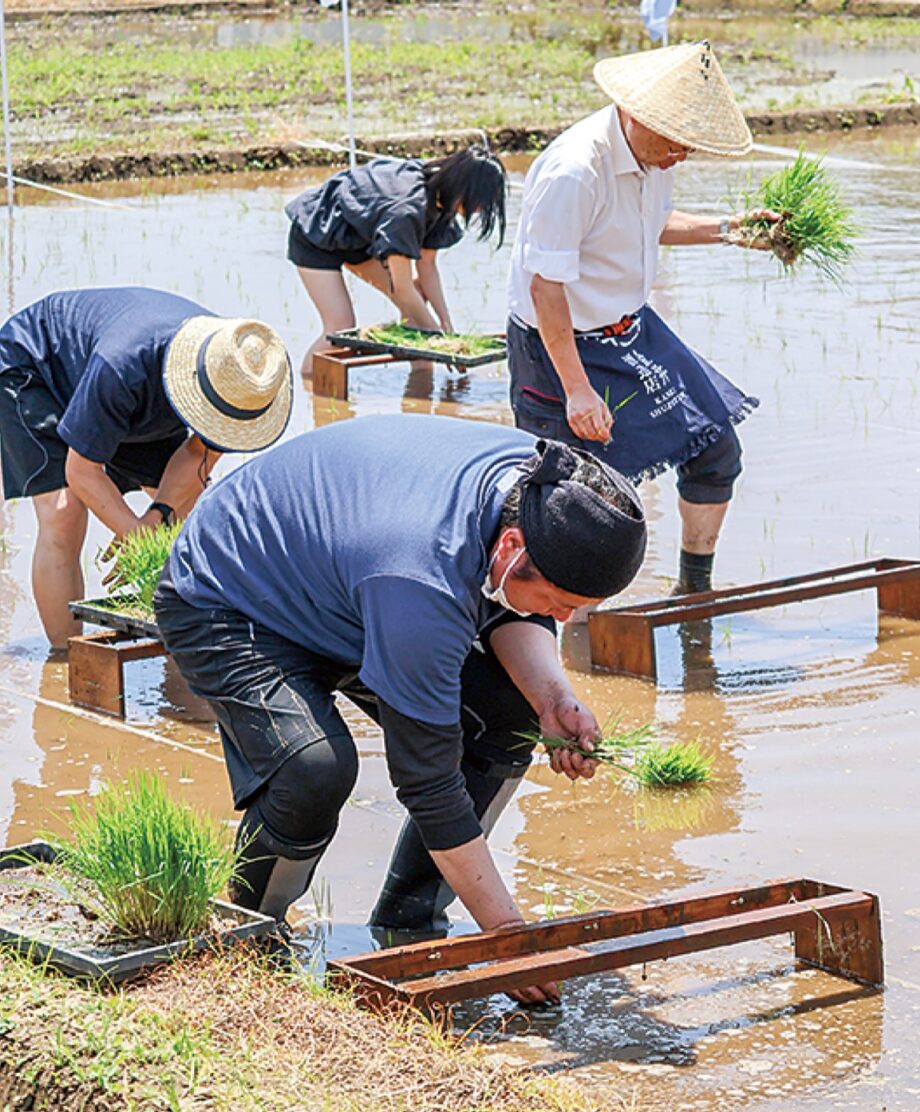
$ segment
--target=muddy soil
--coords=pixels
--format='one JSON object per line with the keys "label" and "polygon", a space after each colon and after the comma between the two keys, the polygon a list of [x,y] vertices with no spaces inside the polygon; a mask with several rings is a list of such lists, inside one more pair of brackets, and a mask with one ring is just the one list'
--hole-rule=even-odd
{"label": "muddy soil", "polygon": [[[458,1017],[500,1041],[502,1051],[552,1070],[569,1069],[603,1093],[636,1091],[638,1108],[720,1109],[915,1109],[920,1051],[920,910],[913,847],[920,836],[916,799],[920,625],[879,615],[867,592],[722,619],[658,633],[659,685],[591,671],[585,626],[569,626],[561,636],[563,659],[578,693],[603,719],[620,711],[627,726],[656,719],[667,739],[702,739],[715,757],[715,785],[690,808],[678,796],[650,806],[607,775],[574,787],[538,763],[492,835],[497,859],[521,906],[534,917],[667,897],[793,874],[860,887],[881,897],[887,970],[884,994],[794,966],[786,939],[749,944],[567,984],[561,1008],[513,1022],[502,999],[467,1007]],[[763,403],[740,428],[746,464],[717,558],[717,583],[747,583],[885,556],[916,556],[918,529],[920,274],[914,245],[920,232],[919,131],[894,129],[820,139],[865,230],[847,288],[838,291],[807,271],[788,279],[770,257],[720,247],[667,249],[652,303],[688,342]],[[180,292],[221,313],[258,315],[279,329],[297,362],[319,327],[285,254],[284,203],[322,174],[300,171],[82,187],[93,199],[122,206],[85,205],[26,191],[13,228],[12,294],[17,307],[57,287],[142,282]],[[2,507],[0,562],[0,826],[8,843],[26,843],[40,828],[60,829],[68,801],[141,767],[157,771],[179,796],[227,821],[234,821],[217,735],[205,709],[189,701],[161,659],[129,664],[126,723],[89,716],[67,702],[65,664],[48,659],[28,589],[29,559],[35,528],[29,505]],[[342,707],[362,755],[359,783],[312,892],[297,908],[297,934],[305,952],[352,953],[372,945],[365,926],[402,818],[388,784],[378,729],[346,704]],[[334,421],[399,410],[509,423],[507,375],[499,365],[465,374],[393,364],[354,371],[348,403],[297,395],[289,434]],[[465,331],[501,331],[510,243],[496,253],[469,237],[444,256],[444,285],[456,326]],[[676,570],[679,520],[672,476],[641,488],[652,530],[649,554],[631,600],[667,593]],[[777,168],[779,160],[761,152],[737,168],[694,157],[679,171],[677,205],[716,212],[745,182]],[[393,318],[386,301],[360,285],[355,294],[360,325]],[[512,159],[512,233],[527,158]],[[88,555],[108,539],[93,525]],[[100,593],[89,565],[87,596]]]}

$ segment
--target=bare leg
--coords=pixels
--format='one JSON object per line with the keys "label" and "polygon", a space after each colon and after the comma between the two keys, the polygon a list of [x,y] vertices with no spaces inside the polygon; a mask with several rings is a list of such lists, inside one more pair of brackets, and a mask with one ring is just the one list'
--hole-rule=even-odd
{"label": "bare leg", "polygon": [[321,317],[322,331],[307,350],[301,368],[301,375],[305,384],[309,381],[312,375],[312,359],[315,352],[323,350],[329,346],[325,337],[327,333],[355,327],[354,309],[341,271],[326,270],[297,267],[298,273],[309,296]]}
{"label": "bare leg", "polygon": [[701,555],[709,555],[715,552],[716,545],[729,503],[691,503],[679,497],[679,510],[682,521],[682,539],[681,546],[684,551]]}
{"label": "bare leg", "polygon": [[83,503],[67,488],[35,496],[33,502],[38,522],[38,531],[32,563],[32,583],[35,600],[46,635],[54,648],[66,648],[68,638],[81,634],[82,626],[68,611],[68,602],[83,598],[84,582],[80,559],[87,526],[87,510]]}

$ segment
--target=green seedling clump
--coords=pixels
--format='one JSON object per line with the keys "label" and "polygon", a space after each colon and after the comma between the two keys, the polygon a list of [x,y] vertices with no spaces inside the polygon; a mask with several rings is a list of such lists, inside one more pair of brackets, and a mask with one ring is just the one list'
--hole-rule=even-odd
{"label": "green seedling clump", "polygon": [[368,327],[361,331],[362,338],[398,346],[472,357],[504,349],[504,341],[496,337],[476,334],[451,333],[437,334],[412,328],[400,323],[392,323]]}
{"label": "green seedling clump", "polygon": [[697,741],[671,743],[667,745],[657,742],[646,747],[638,754],[632,771],[635,778],[643,787],[674,787],[705,782],[711,779],[713,759],[705,754]]}
{"label": "green seedling clump", "polygon": [[764,179],[754,193],[747,194],[744,198],[746,209],[768,209],[780,215],[780,221],[771,223],[764,219],[754,219],[743,224],[737,235],[742,243],[768,246],[788,271],[801,261],[809,262],[824,276],[839,284],[843,278],[845,268],[856,252],[853,242],[859,231],[852,209],[843,202],[837,183],[831,178],[820,159],[813,159],[800,152],[794,162]]}
{"label": "green seedling clump", "polygon": [[644,788],[674,787],[698,784],[711,780],[712,758],[704,753],[698,742],[676,742],[666,745],[656,740],[656,726],[651,722],[631,729],[619,730],[619,716],[605,726],[602,735],[591,752],[580,749],[569,739],[546,737],[538,731],[528,731],[521,734],[529,743],[542,744],[549,753],[562,749],[570,749],[596,760],[603,765],[623,773],[627,779]]}
{"label": "green seedling clump", "polygon": [[138,773],[122,786],[107,786],[92,803],[71,805],[72,841],[56,844],[61,877],[79,896],[79,902],[108,926],[113,937],[168,942],[199,934],[208,927],[212,912],[210,901],[222,894],[237,874],[238,856],[229,833],[208,816],[179,803],[168,795],[161,780],[147,773]]}
{"label": "green seedling clump", "polygon": [[112,606],[120,611],[128,608],[148,617],[153,618],[153,597],[158,580],[174,542],[182,526],[181,521],[170,525],[163,524],[153,528],[141,528],[127,535],[119,542],[115,551],[113,573],[109,584]]}

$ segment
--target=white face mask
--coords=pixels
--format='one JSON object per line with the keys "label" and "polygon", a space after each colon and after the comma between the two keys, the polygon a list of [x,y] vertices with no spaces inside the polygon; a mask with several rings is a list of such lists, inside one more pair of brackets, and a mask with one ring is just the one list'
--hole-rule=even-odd
{"label": "white face mask", "polygon": [[486,579],[481,588],[482,593],[486,599],[497,604],[521,617],[531,616],[533,612],[520,610],[511,605],[505,594],[504,585],[510,572],[525,551],[522,547],[506,568],[497,587],[493,587],[491,583],[491,569],[494,562],[496,553],[490,561]]}

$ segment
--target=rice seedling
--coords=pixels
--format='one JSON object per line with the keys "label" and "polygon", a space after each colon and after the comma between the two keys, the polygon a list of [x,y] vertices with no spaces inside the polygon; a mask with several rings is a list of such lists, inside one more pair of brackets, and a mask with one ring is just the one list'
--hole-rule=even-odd
{"label": "rice seedling", "polygon": [[70,813],[72,841],[53,841],[58,854],[55,868],[83,907],[107,925],[113,938],[142,938],[165,943],[197,934],[208,927],[211,916],[210,900],[221,895],[237,876],[238,858],[230,833],[208,816],[170,798],[161,780],[141,771],[123,785],[106,787],[92,803],[72,803]]}
{"label": "rice seedling", "polygon": [[779,214],[779,221],[772,223],[761,217],[745,221],[734,236],[741,243],[766,247],[772,250],[787,271],[803,261],[812,265],[825,277],[839,284],[843,281],[844,271],[856,251],[853,242],[859,231],[852,210],[841,198],[838,184],[828,173],[820,159],[809,158],[801,150],[794,162],[763,179],[755,191],[744,194],[744,202],[746,210],[769,209]]}
{"label": "rice seedling", "polygon": [[412,328],[401,323],[390,323],[363,328],[360,333],[362,338],[397,346],[434,351],[450,354],[468,356],[475,356],[501,350],[505,347],[504,340],[491,336],[467,333],[435,333]]}
{"label": "rice seedling", "polygon": [[656,742],[643,748],[637,755],[632,774],[643,787],[672,787],[706,782],[711,778],[713,759],[705,753],[697,741],[666,743]]}
{"label": "rice seedling", "polygon": [[141,528],[123,538],[115,547],[114,564],[105,581],[110,593],[109,602],[113,609],[121,611],[135,611],[146,617],[153,617],[153,597],[159,577],[182,525],[182,521],[169,525],[164,524],[151,528]]}
{"label": "rice seedling", "polygon": [[536,731],[525,731],[520,735],[531,743],[543,745],[548,754],[566,748],[596,760],[602,765],[622,773],[626,779],[643,788],[671,787],[703,783],[711,778],[712,758],[706,755],[697,741],[665,744],[657,740],[655,723],[647,723],[631,729],[618,730],[619,714],[605,725],[602,735],[591,752],[579,748],[571,739],[547,737]]}

